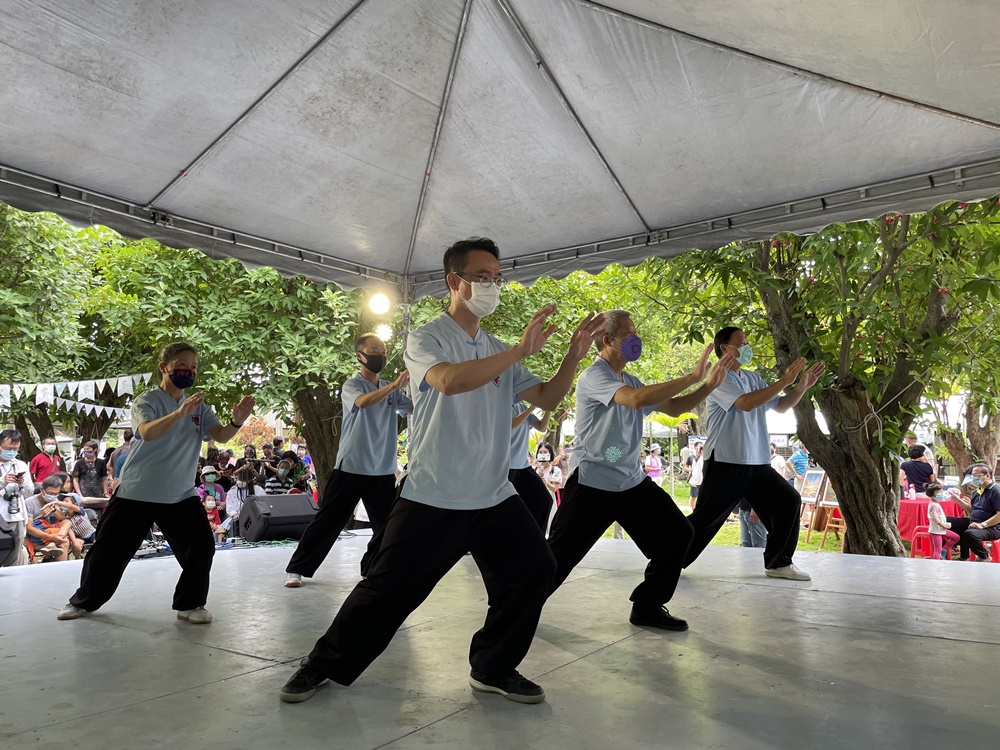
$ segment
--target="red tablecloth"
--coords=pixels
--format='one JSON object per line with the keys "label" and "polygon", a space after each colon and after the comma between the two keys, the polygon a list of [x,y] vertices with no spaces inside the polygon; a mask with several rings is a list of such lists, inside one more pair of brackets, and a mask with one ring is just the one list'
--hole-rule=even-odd
{"label": "red tablecloth", "polygon": [[[928,525],[927,510],[929,499],[919,497],[914,500],[905,499],[901,500],[897,523],[900,535],[905,541],[911,541],[916,527]],[[963,509],[956,501],[947,500],[940,502],[946,516],[963,517]]]}

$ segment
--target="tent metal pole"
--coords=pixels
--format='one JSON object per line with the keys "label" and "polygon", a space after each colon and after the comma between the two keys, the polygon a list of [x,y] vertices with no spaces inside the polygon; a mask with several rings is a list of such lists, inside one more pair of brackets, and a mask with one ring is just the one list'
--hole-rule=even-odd
{"label": "tent metal pole", "polygon": [[402,275],[408,275],[411,265],[418,232],[423,213],[430,180],[448,106],[455,76],[462,49],[471,8],[472,0],[465,0],[462,15],[457,33],[434,132],[424,174]]}
{"label": "tent metal pole", "polygon": [[648,232],[651,228],[638,209],[589,131],[574,108],[552,72],[544,60],[521,21],[507,0],[495,0],[499,6],[507,16],[520,39],[531,55],[536,65],[550,83],[563,107],[571,117],[610,177],[624,200],[644,230]]}
{"label": "tent metal pole", "polygon": [[1000,130],[1000,124],[933,105],[920,102],[901,96],[881,91],[835,77],[823,74],[788,63],[779,61],[729,45],[696,35],[613,8],[593,0],[570,0],[575,3],[593,10],[658,31],[665,32],[749,59],[768,64],[814,79],[911,107],[956,119],[995,130]]}
{"label": "tent metal pole", "polygon": [[146,204],[146,208],[154,206],[160,200],[193,170],[206,160],[225,140],[295,73],[337,32],[347,23],[368,0],[359,0],[348,11],[287,70],[273,83],[234,121],[189,164],[183,169]]}

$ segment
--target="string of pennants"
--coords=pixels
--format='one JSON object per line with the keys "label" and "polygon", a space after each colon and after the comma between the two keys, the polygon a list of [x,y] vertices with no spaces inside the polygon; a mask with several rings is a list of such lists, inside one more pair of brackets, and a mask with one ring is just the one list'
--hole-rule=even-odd
{"label": "string of pennants", "polygon": [[75,396],[80,399],[93,399],[107,390],[119,396],[134,393],[134,387],[140,383],[148,383],[152,377],[152,373],[137,374],[89,380],[48,383],[32,383],[0,384],[0,408],[9,408],[12,400],[34,397],[35,403],[39,405],[45,403],[79,413],[129,418],[131,409],[114,407],[74,400],[62,396]]}

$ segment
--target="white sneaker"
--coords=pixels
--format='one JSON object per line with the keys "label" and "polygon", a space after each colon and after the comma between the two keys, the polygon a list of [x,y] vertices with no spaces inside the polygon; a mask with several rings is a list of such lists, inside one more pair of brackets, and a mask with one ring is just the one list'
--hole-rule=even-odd
{"label": "white sneaker", "polygon": [[67,604],[57,612],[57,620],[72,620],[88,614],[88,611],[71,604]]}
{"label": "white sneaker", "polygon": [[177,612],[177,619],[184,620],[193,624],[208,624],[212,622],[213,618],[211,614],[203,607],[198,607],[194,609]]}
{"label": "white sneaker", "polygon": [[764,572],[766,576],[776,578],[781,578],[798,581],[811,581],[811,576],[798,568],[793,564],[790,565],[777,568],[765,568]]}
{"label": "white sneaker", "polygon": [[302,575],[293,573],[287,573],[283,585],[286,587],[293,588],[302,587]]}

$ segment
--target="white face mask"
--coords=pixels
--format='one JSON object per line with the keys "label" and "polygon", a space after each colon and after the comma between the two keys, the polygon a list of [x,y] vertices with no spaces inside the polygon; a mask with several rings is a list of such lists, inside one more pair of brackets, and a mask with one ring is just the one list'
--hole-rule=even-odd
{"label": "white face mask", "polygon": [[501,291],[501,288],[492,283],[488,288],[477,282],[471,283],[472,293],[471,298],[467,300],[463,299],[470,312],[478,318],[485,318],[494,312],[498,305]]}
{"label": "white face mask", "polygon": [[43,447],[45,452],[50,454],[55,453],[57,446],[54,444],[47,444]]}
{"label": "white face mask", "polygon": [[241,480],[237,480],[236,484],[238,488],[242,489],[246,487],[247,485],[246,481]]}
{"label": "white face mask", "polygon": [[549,462],[551,458],[551,456],[547,453],[542,453],[537,456],[537,460],[541,462]]}

